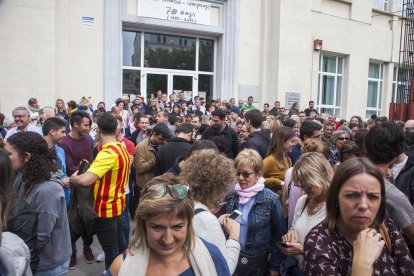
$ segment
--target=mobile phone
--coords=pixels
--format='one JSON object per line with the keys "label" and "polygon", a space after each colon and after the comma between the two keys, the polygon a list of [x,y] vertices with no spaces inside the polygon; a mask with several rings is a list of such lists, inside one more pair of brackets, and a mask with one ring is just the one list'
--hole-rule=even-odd
{"label": "mobile phone", "polygon": [[286,243],[286,241],[280,241],[276,243],[279,244],[277,245],[284,247],[289,247]]}
{"label": "mobile phone", "polygon": [[78,171],[78,175],[80,175],[84,173],[89,169],[90,165],[88,161],[86,160],[82,160],[80,163]]}
{"label": "mobile phone", "polygon": [[242,214],[239,210],[235,210],[227,217],[234,220],[237,220]]}

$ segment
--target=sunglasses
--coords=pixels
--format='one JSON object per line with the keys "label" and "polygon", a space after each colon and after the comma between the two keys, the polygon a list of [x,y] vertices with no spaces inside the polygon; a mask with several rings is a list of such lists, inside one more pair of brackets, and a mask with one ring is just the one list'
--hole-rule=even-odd
{"label": "sunglasses", "polygon": [[182,199],[186,198],[187,195],[190,188],[186,185],[180,184],[169,185],[165,184],[154,184],[156,185],[148,186],[146,187],[144,193],[146,193],[150,191],[154,194],[152,198],[156,199],[164,197],[168,191],[173,198],[178,199]]}
{"label": "sunglasses", "polygon": [[345,140],[349,140],[349,138],[345,137],[340,137],[338,138],[337,139],[337,140],[341,140],[341,141]]}
{"label": "sunglasses", "polygon": [[244,178],[248,178],[251,174],[254,174],[254,172],[241,172],[237,171],[236,174],[236,175],[238,178],[241,174]]}

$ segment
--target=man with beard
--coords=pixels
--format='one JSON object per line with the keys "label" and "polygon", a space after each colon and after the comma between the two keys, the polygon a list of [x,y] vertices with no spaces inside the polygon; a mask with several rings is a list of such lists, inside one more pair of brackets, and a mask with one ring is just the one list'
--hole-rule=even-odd
{"label": "man with beard", "polygon": [[[47,143],[50,150],[54,150],[56,154],[57,158],[56,163],[60,174],[60,178],[65,181],[67,177],[66,172],[66,164],[65,153],[63,149],[57,145],[61,144],[63,139],[66,135],[66,124],[64,120],[56,117],[47,118],[42,127],[43,137]],[[65,187],[64,187],[66,205],[68,208],[70,201],[70,189]]]}
{"label": "man with beard", "polygon": [[13,111],[12,113],[16,127],[13,128],[8,131],[6,135],[4,140],[6,141],[8,137],[9,137],[14,134],[19,132],[28,131],[36,132],[40,134],[42,134],[40,129],[30,123],[31,119],[29,110],[25,107],[16,107]]}
{"label": "man with beard", "polygon": [[223,109],[218,109],[213,111],[211,115],[212,125],[206,128],[205,132],[204,130],[201,140],[213,140],[213,137],[219,136],[224,137],[226,142],[227,142],[227,146],[225,152],[228,158],[233,159],[236,157],[239,151],[239,143],[237,134],[235,130],[234,130],[226,124],[226,113]]}

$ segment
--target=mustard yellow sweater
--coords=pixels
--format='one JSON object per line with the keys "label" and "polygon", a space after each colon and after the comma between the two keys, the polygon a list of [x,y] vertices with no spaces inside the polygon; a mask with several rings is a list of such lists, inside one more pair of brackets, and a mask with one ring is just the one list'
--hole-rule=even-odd
{"label": "mustard yellow sweater", "polygon": [[276,161],[274,155],[270,155],[264,159],[264,163],[263,176],[265,179],[265,183],[266,187],[274,191],[276,190],[280,190],[281,188],[281,182],[284,181],[285,176],[286,172],[291,166],[291,162],[289,158],[288,157],[284,158],[284,169],[281,169],[278,164],[280,163]]}

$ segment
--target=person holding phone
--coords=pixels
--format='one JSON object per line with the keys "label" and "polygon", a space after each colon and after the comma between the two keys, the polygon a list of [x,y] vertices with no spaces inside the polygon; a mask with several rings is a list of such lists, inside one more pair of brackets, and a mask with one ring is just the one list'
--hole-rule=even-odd
{"label": "person holding phone", "polygon": [[[236,221],[237,213],[235,217],[223,217],[220,222],[213,213],[221,208],[220,204],[233,185],[235,178],[235,171],[231,162],[223,155],[212,149],[199,150],[196,154],[191,154],[183,163],[183,167],[180,176],[183,176],[189,184],[195,201],[195,215],[193,219],[193,224],[196,235],[217,246],[224,256],[229,267],[230,273],[234,272],[237,266],[240,249],[239,237],[240,231],[240,224]],[[229,234],[227,240],[221,227]]]}
{"label": "person holding phone", "polygon": [[299,187],[304,191],[305,195],[301,196],[296,205],[291,229],[282,237],[282,241],[279,245],[279,249],[285,254],[294,258],[289,258],[283,266],[287,275],[293,274],[293,270],[303,270],[303,246],[305,238],[309,231],[315,226],[324,220],[326,215],[326,211],[325,202],[328,188],[333,175],[333,170],[326,158],[320,153],[314,152],[310,152],[302,155],[300,159],[295,164],[293,168],[292,175],[294,185]]}
{"label": "person holding phone", "polygon": [[242,214],[239,219],[240,225],[240,238],[241,250],[237,267],[234,275],[240,276],[249,275],[279,275],[280,266],[286,257],[277,246],[277,241],[281,240],[282,236],[286,231],[286,224],[284,218],[280,197],[265,187],[265,181],[262,176],[263,168],[263,160],[258,152],[252,149],[245,149],[238,154],[235,160],[236,173],[238,182],[225,198],[225,213],[230,214],[235,210],[239,210]]}

